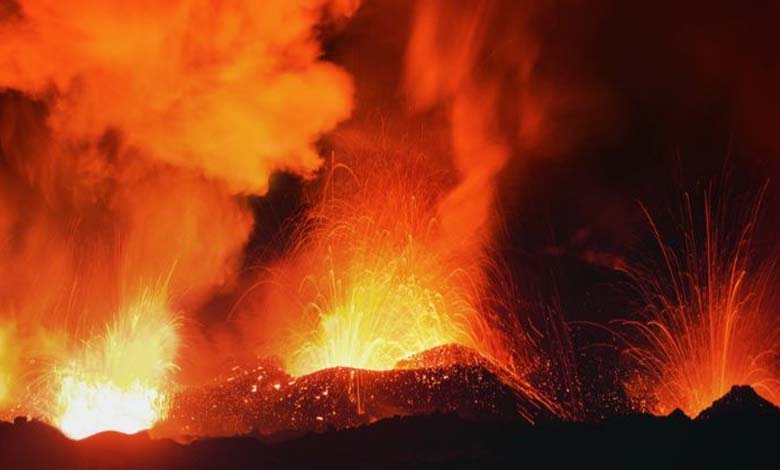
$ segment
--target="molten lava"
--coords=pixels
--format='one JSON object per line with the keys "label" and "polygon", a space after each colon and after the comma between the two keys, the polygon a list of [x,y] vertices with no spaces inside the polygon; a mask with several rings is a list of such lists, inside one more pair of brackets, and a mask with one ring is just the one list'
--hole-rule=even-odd
{"label": "molten lava", "polygon": [[69,437],[79,439],[103,431],[111,430],[126,433],[134,433],[151,427],[159,420],[165,417],[168,408],[169,378],[177,352],[178,338],[175,324],[167,308],[165,295],[147,292],[120,312],[113,324],[108,325],[105,333],[88,341],[73,359],[61,366],[55,367],[53,373],[56,390],[56,409],[51,419]]}
{"label": "molten lava", "polygon": [[468,333],[470,322],[479,321],[478,313],[473,310],[463,292],[458,291],[454,282],[458,273],[448,272],[445,260],[421,240],[415,228],[401,223],[393,227],[376,225],[391,221],[364,216],[337,222],[338,226],[326,229],[324,276],[319,287],[325,287],[306,306],[305,316],[317,324],[304,337],[303,343],[293,354],[288,370],[297,375],[337,366],[344,366],[376,370],[393,369],[399,360],[434,347],[450,343],[473,344]]}
{"label": "molten lava", "polygon": [[635,334],[629,340],[628,354],[639,364],[638,376],[628,383],[628,393],[639,401],[650,395],[648,411],[665,414],[678,407],[693,417],[726,393],[735,384],[751,385],[758,393],[775,404],[780,398],[780,332],[777,319],[776,266],[774,262],[758,263],[753,259],[751,241],[755,226],[758,206],[744,221],[730,221],[743,228],[734,236],[722,231],[726,215],[722,209],[714,210],[706,197],[700,231],[697,227],[690,198],[686,197],[684,230],[679,251],[667,246],[653,220],[648,216],[665,261],[663,267],[655,271],[630,272],[645,303],[646,320],[626,322]]}
{"label": "molten lava", "polygon": [[300,309],[301,313],[280,354],[286,361],[289,372],[297,376],[337,366],[388,371],[404,358],[444,344],[457,343],[479,350],[472,334],[473,329],[485,323],[483,315],[474,308],[478,289],[476,285],[481,268],[475,260],[465,260],[457,250],[439,243],[435,214],[438,192],[423,188],[417,175],[376,168],[382,178],[358,183],[359,188],[353,192],[345,187],[331,187],[327,196],[318,201],[309,214],[292,260],[299,260],[284,266],[275,285],[286,286],[290,290],[272,293],[276,298],[295,299],[295,303],[275,306],[284,310]]}
{"label": "molten lava", "polygon": [[[559,350],[550,355],[539,345],[540,338],[526,320],[527,311],[518,311],[513,291],[500,289],[512,283],[497,276],[488,280],[496,265],[487,254],[489,250],[482,238],[455,239],[442,227],[439,215],[448,192],[448,182],[426,167],[432,162],[422,159],[402,168],[380,163],[355,169],[337,165],[321,189],[314,193],[315,200],[300,227],[295,246],[271,272],[271,278],[260,283],[264,288],[261,304],[244,307],[249,313],[245,320],[263,336],[267,328],[280,332],[275,346],[257,351],[260,356],[277,355],[283,360],[286,371],[297,377],[340,366],[381,372],[400,368],[412,356],[424,360],[426,351],[446,345],[460,345],[477,354],[501,379],[540,407],[560,415],[567,415],[566,405],[557,401],[546,387],[540,386],[531,377],[534,373],[556,383],[563,374],[552,366],[563,353]],[[439,358],[438,363],[418,363],[415,368],[422,370],[459,362],[457,356],[449,360]],[[263,312],[288,312],[284,317],[263,318]],[[441,348],[442,355],[461,348]]]}
{"label": "molten lava", "polygon": [[12,364],[14,360],[15,353],[10,344],[13,332],[11,327],[7,327],[4,325],[0,325],[0,405],[4,405],[9,396],[13,381],[13,375]]}
{"label": "molten lava", "polygon": [[425,287],[411,274],[402,274],[406,259],[388,259],[385,267],[377,272],[366,270],[359,280],[343,282],[335,278],[336,273],[330,273],[330,295],[338,302],[328,311],[320,314],[320,323],[312,338],[297,352],[291,371],[297,375],[333,367],[342,366],[374,370],[388,370],[393,368],[398,361],[411,355],[441,345],[458,341],[458,335],[453,324],[448,322],[442,310],[446,308],[440,294]]}
{"label": "molten lava", "polygon": [[74,439],[80,439],[104,431],[115,431],[131,434],[150,428],[165,415],[167,405],[164,393],[139,381],[134,382],[123,387],[117,387],[110,381],[88,377],[80,378],[69,375],[63,377],[58,399],[63,409],[62,415],[56,417],[56,424],[66,435]]}

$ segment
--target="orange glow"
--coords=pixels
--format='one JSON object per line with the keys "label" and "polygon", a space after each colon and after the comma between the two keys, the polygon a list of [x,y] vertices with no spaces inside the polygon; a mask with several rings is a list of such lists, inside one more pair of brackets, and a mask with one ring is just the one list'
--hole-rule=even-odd
{"label": "orange glow", "polygon": [[71,439],[81,439],[103,431],[116,431],[127,434],[131,434],[151,428],[156,422],[165,416],[167,404],[166,396],[153,387],[145,385],[139,381],[122,388],[116,387],[110,382],[102,382],[87,378],[81,379],[67,374],[62,380],[59,398],[64,410],[62,414],[56,417],[56,425]]}
{"label": "orange glow", "polygon": [[60,96],[48,122],[57,135],[73,140],[99,140],[108,129],[119,130],[128,144],[139,149],[144,155],[180,169],[195,170],[211,179],[227,182],[232,192],[265,193],[270,172],[281,168],[306,174],[318,168],[320,161],[311,144],[318,135],[348,116],[351,106],[351,82],[345,71],[319,59],[321,48],[311,33],[326,7],[334,15],[350,14],[356,8],[353,0],[282,0],[229,4],[207,0],[187,0],[173,3],[144,0],[130,5],[123,1],[63,3],[55,0],[26,0],[19,2],[25,20],[3,22],[0,29],[0,87],[12,87],[40,98],[53,90]]}
{"label": "orange glow", "polygon": [[105,430],[133,433],[150,428],[167,413],[170,375],[177,352],[178,338],[175,325],[165,303],[165,297],[155,293],[146,293],[120,313],[113,324],[107,326],[105,333],[88,341],[76,357],[63,365],[55,367],[52,373],[56,389],[56,409],[51,419],[69,438],[80,439]]}
{"label": "orange glow", "polygon": [[[319,40],[324,23],[355,12],[357,0],[283,0],[229,4],[210,0],[109,2],[22,0],[0,28],[0,88],[11,90],[0,124],[3,163],[0,174],[0,312],[13,312],[19,323],[0,332],[0,346],[11,336],[17,345],[33,333],[41,338],[0,357],[0,401],[20,401],[76,439],[106,430],[133,432],[151,427],[167,415],[180,334],[170,310],[220,319],[213,300],[228,298],[252,275],[244,269],[246,244],[264,222],[253,210],[253,196],[266,194],[270,175],[283,169],[309,180],[323,164],[316,150],[322,138],[352,112],[352,82],[345,70],[326,61]],[[405,154],[399,162],[375,162],[372,155],[355,156],[358,177],[339,165],[301,226],[295,249],[275,266],[277,285],[264,291],[265,315],[276,317],[260,336],[296,375],[336,366],[392,370],[402,359],[452,342],[473,349],[512,385],[559,414],[562,408],[529,377],[551,363],[537,345],[539,334],[520,321],[516,299],[490,283],[490,247],[499,218],[494,212],[498,178],[512,154],[499,109],[504,98],[499,78],[481,74],[478,55],[489,42],[489,22],[497,13],[487,4],[452,13],[467,35],[449,42],[450,24],[431,22],[448,4],[433,2],[422,4],[413,21],[404,85],[415,113],[442,108],[449,124],[449,150],[422,163]],[[53,398],[17,396],[41,376]],[[220,332],[202,331],[206,346],[186,359],[190,364],[207,355]],[[43,371],[17,380],[19,362],[39,359]],[[136,288],[168,275],[165,293]],[[242,330],[226,349],[233,353],[245,346]]]}
{"label": "orange glow", "polygon": [[[267,342],[266,330],[279,331],[272,346],[265,345],[260,355],[276,353],[284,360],[287,371],[296,376],[338,366],[387,371],[401,366],[404,359],[439,346],[458,343],[477,353],[508,383],[543,407],[562,415],[569,411],[529,377],[551,362],[539,345],[538,338],[521,320],[527,312],[518,312],[512,292],[504,292],[487,281],[488,273],[496,267],[487,255],[473,247],[487,245],[481,238],[454,244],[437,216],[441,201],[448,193],[448,181],[429,169],[430,160],[421,159],[400,169],[383,162],[360,171],[337,164],[303,223],[295,247],[271,272],[271,279],[263,282],[263,304],[247,308],[250,313],[244,320]],[[283,318],[263,317],[262,312],[288,312]],[[547,371],[551,383],[559,371]],[[505,301],[504,311],[496,310]]]}
{"label": "orange glow", "polygon": [[17,349],[13,347],[12,343],[14,334],[14,327],[10,325],[0,325],[0,406],[4,406],[12,393],[12,389],[14,386],[14,378],[16,371],[15,365],[18,354]]}
{"label": "orange glow", "polygon": [[[490,253],[495,227],[502,223],[494,208],[499,176],[508,163],[512,150],[501,124],[502,73],[484,74],[477,54],[489,43],[488,29],[496,14],[489,1],[456,8],[442,1],[425,1],[416,6],[405,61],[404,87],[413,111],[442,110],[447,118],[449,139],[446,153],[416,156],[410,152],[384,154],[374,146],[367,152],[344,155],[350,166],[334,165],[322,191],[315,197],[292,253],[271,269],[271,280],[263,284],[262,305],[248,308],[254,316],[250,328],[260,332],[258,342],[283,358],[290,373],[301,375],[329,367],[346,366],[380,370],[394,369],[399,361],[434,347],[454,343],[470,348],[491,363],[507,381],[548,408],[563,414],[560,407],[528,377],[540,372],[543,354],[529,325],[521,325],[513,292],[503,292],[489,280],[490,271],[496,268]],[[283,340],[266,338],[267,330],[284,332]],[[284,320],[272,318],[271,312],[292,312]],[[496,304],[507,304],[506,311],[497,312]],[[453,28],[464,33],[452,37]]]}
{"label": "orange glow", "polygon": [[633,331],[627,352],[639,365],[638,375],[627,384],[629,394],[638,402],[650,395],[648,411],[666,415],[677,407],[693,417],[726,393],[734,385],[751,385],[759,394],[776,404],[780,399],[780,333],[776,314],[778,306],[774,296],[776,267],[773,262],[757,263],[751,252],[751,240],[757,217],[757,206],[735,238],[724,232],[719,224],[724,220],[725,212],[713,210],[707,199],[705,203],[702,231],[696,230],[695,216],[690,199],[686,198],[686,229],[682,234],[682,248],[678,251],[667,246],[652,219],[648,216],[660,247],[665,263],[661,269],[645,273],[631,273],[645,303],[646,320],[625,322]]}
{"label": "orange glow", "polygon": [[[248,196],[266,194],[270,174],[281,169],[308,178],[322,165],[314,143],[352,112],[352,79],[342,68],[324,60],[316,28],[325,22],[339,20],[355,11],[357,0],[281,0],[230,4],[208,0],[68,2],[45,0],[20,0],[0,9],[0,240],[0,411],[33,415],[53,422],[75,438],[108,428],[128,432],[149,427],[165,413],[178,334],[168,308],[189,319],[201,312],[215,293],[233,289],[242,267],[242,255],[255,223]],[[165,297],[155,292],[136,295],[150,280],[167,279]],[[211,351],[192,349],[192,364]]]}
{"label": "orange glow", "polygon": [[[399,360],[434,347],[450,343],[463,342],[458,340],[463,334],[444,311],[446,302],[439,293],[422,286],[413,274],[403,274],[409,268],[402,265],[408,261],[403,254],[399,257],[376,258],[386,263],[385,267],[360,265],[347,267],[347,279],[337,279],[335,271],[330,273],[328,297],[333,299],[334,304],[320,314],[319,325],[308,341],[295,353],[290,369],[291,373],[300,375],[322,369],[339,366],[378,370],[391,370]],[[350,272],[355,270],[362,272],[355,280]],[[310,306],[317,311],[322,307]]]}
{"label": "orange glow", "polygon": [[479,267],[475,259],[469,266],[456,252],[437,243],[440,234],[435,215],[437,197],[441,188],[432,179],[424,189],[413,172],[377,168],[373,168],[379,177],[361,183],[339,175],[352,175],[351,171],[337,169],[324,191],[326,195],[315,205],[301,231],[296,251],[278,272],[279,281],[273,284],[294,287],[297,291],[272,294],[278,299],[296,299],[294,303],[278,304],[275,309],[302,311],[298,321],[282,346],[290,373],[299,375],[334,366],[346,366],[380,370],[392,369],[399,360],[434,347],[450,343],[473,345],[471,330],[480,319],[472,303]]}
{"label": "orange glow", "polygon": [[425,235],[398,219],[390,227],[380,224],[393,222],[390,218],[383,220],[367,216],[334,222],[338,225],[327,228],[322,247],[325,260],[321,279],[310,278],[315,284],[314,289],[322,289],[306,307],[310,315],[317,319],[317,326],[294,353],[290,366],[291,373],[301,374],[336,366],[346,366],[380,370],[392,369],[400,359],[448,343],[472,344],[469,335],[470,322],[476,320],[477,316],[464,294],[458,291],[454,281],[457,275],[443,258],[418,238]]}

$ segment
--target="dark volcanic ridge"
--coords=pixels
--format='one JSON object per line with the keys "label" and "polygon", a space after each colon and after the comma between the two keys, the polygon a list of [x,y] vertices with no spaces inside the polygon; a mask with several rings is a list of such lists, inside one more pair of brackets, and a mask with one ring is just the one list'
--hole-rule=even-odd
{"label": "dark volcanic ridge", "polygon": [[340,367],[322,370],[300,377],[288,375],[276,361],[262,360],[251,366],[233,365],[228,373],[208,384],[183,390],[174,399],[168,418],[153,429],[155,436],[184,438],[253,435],[273,439],[332,429],[343,429],[366,425],[390,417],[454,412],[462,418],[475,420],[500,419],[536,421],[553,419],[552,414],[533,399],[505,383],[485,359],[467,348],[448,344],[399,361],[396,370],[378,371]]}
{"label": "dark volcanic ridge", "polygon": [[522,420],[465,419],[453,413],[390,418],[356,428],[310,433],[283,442],[269,443],[254,437],[209,438],[182,444],[166,439],[152,439],[147,432],[129,436],[111,432],[102,433],[80,441],[72,441],[53,428],[39,422],[19,418],[13,423],[0,423],[0,468],[172,468],[195,469],[218,468],[391,468],[424,466],[428,468],[458,467],[487,468],[542,465],[546,468],[568,466],[613,465],[664,468],[699,468],[704,465],[736,465],[744,467],[763,462],[771,456],[780,422],[780,409],[763,400],[750,387],[735,387],[693,421],[678,413],[665,417],[638,415],[611,418],[599,423],[549,422],[533,426]]}
{"label": "dark volcanic ridge", "polygon": [[717,400],[708,408],[704,410],[697,416],[697,420],[704,421],[739,419],[745,417],[761,419],[762,418],[769,418],[780,419],[780,408],[760,396],[751,386],[733,386],[729,392],[721,398]]}

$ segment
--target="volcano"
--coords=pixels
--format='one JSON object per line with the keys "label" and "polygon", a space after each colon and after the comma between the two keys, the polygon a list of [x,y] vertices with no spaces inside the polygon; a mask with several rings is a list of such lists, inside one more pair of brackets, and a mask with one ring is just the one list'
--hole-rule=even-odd
{"label": "volcano", "polygon": [[780,105],[780,1],[691,0],[552,2],[525,0],[100,0],[0,0],[0,422],[0,459],[0,468],[270,468],[605,467],[750,467],[776,446],[780,397]]}
{"label": "volcano", "polygon": [[340,367],[322,370],[295,378],[285,372],[279,364],[271,360],[259,360],[255,365],[231,366],[230,372],[205,385],[186,389],[175,396],[168,418],[152,430],[155,435],[180,437],[213,437],[251,434],[269,439],[284,435],[292,435],[363,426],[388,417],[453,413],[465,419],[513,420],[520,419],[530,422],[552,419],[553,414],[531,397],[505,383],[499,371],[477,353],[458,345],[445,345],[409,357],[399,362],[394,370],[379,371]]}
{"label": "volcano", "polygon": [[696,419],[699,421],[727,421],[731,419],[760,419],[764,418],[769,419],[780,419],[780,408],[760,396],[751,386],[733,386],[727,394],[714,402],[711,406],[700,413]]}

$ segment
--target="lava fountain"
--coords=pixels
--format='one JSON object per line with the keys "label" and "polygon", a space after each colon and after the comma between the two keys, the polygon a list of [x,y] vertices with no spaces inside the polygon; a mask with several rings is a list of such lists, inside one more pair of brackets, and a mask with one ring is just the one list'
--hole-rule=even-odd
{"label": "lava fountain", "polygon": [[[564,416],[566,406],[530,377],[534,374],[544,375],[551,383],[563,375],[560,370],[542,370],[554,354],[548,354],[541,346],[541,337],[520,308],[510,279],[489,254],[488,241],[477,237],[461,239],[447,237],[438,215],[448,191],[446,174],[429,169],[432,161],[421,158],[401,168],[380,161],[366,167],[350,168],[336,163],[322,187],[315,191],[316,199],[300,223],[295,245],[262,283],[264,304],[246,309],[253,312],[287,311],[283,326],[260,322],[262,331],[279,331],[278,343],[272,352],[283,359],[287,371],[297,377],[337,366],[381,371],[409,367],[408,358],[415,356],[415,367],[430,368],[459,363],[458,348],[440,348],[433,363],[419,363],[422,353],[441,346],[458,345],[476,353],[504,381],[545,408]],[[259,322],[252,314],[249,321]]]}
{"label": "lava fountain", "polygon": [[[732,220],[721,206],[712,207],[708,193],[705,197],[699,223],[689,195],[685,196],[684,215],[679,249],[669,247],[651,216],[645,211],[658,244],[664,262],[659,269],[638,269],[629,273],[644,302],[644,319],[624,322],[630,329],[627,353],[638,365],[638,376],[628,382],[628,393],[640,402],[649,394],[648,411],[665,414],[678,407],[693,417],[727,392],[734,385],[750,385],[760,394],[773,402],[780,400],[780,331],[777,320],[777,298],[775,294],[777,267],[773,260],[758,263],[753,252],[752,240],[758,216],[759,203],[741,220]],[[726,231],[732,226],[741,228],[733,232]]]}
{"label": "lava fountain", "polygon": [[[21,414],[47,420],[77,439],[102,430],[132,432],[147,428],[164,417],[170,398],[179,335],[176,318],[195,325],[209,300],[237,284],[254,219],[247,199],[267,193],[270,174],[282,170],[308,177],[322,165],[314,142],[349,116],[352,109],[352,79],[344,69],[323,59],[319,28],[349,17],[358,5],[353,1],[305,0],[228,4],[197,0],[129,5],[121,0],[93,3],[24,0],[0,3],[0,327],[0,414],[12,418]],[[190,347],[179,363],[203,364],[211,351]],[[137,287],[167,276],[165,292]],[[175,298],[175,317],[169,307]]]}
{"label": "lava fountain", "polygon": [[293,353],[289,371],[302,374],[329,367],[344,366],[378,370],[392,369],[399,360],[434,347],[450,343],[472,344],[469,331],[478,317],[457,278],[467,276],[468,266],[458,272],[449,260],[435,249],[426,231],[435,222],[423,213],[429,201],[392,192],[382,192],[381,198],[387,197],[387,203],[377,199],[366,202],[374,205],[372,210],[331,202],[313,216],[324,225],[308,234],[321,238],[314,241],[315,249],[323,261],[323,276],[311,275],[304,282],[311,283],[314,295],[306,304],[305,316],[317,322]]}
{"label": "lava fountain", "polygon": [[56,392],[56,408],[50,419],[69,437],[79,439],[103,431],[116,431],[129,434],[150,428],[167,414],[171,371],[175,368],[174,361],[177,353],[178,339],[176,324],[168,310],[166,296],[156,292],[144,292],[133,302],[122,309],[112,323],[108,324],[104,333],[86,341],[81,350],[69,360],[55,366],[51,374]]}

